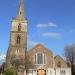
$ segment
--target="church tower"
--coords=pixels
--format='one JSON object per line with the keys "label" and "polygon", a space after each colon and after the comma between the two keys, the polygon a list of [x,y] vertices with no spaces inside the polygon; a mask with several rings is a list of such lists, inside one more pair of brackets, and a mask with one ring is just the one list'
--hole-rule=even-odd
{"label": "church tower", "polygon": [[[23,5],[23,0],[20,0],[19,10],[18,11],[17,17],[13,19],[12,19],[12,28],[10,33],[10,43],[9,43],[9,47],[7,52],[6,63],[7,66],[12,66],[13,62],[17,60],[17,62],[20,62],[22,64],[24,63],[24,60],[25,60],[25,54],[27,49],[27,45],[26,45],[27,44],[27,38],[26,37],[27,37],[27,20],[25,19],[25,17],[24,17],[24,5]],[[21,61],[21,62],[20,61]]]}

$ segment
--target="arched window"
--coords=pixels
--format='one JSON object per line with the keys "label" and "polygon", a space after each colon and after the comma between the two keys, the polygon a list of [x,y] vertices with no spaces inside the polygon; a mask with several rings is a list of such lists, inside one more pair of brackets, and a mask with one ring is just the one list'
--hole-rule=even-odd
{"label": "arched window", "polygon": [[35,64],[42,65],[44,65],[46,61],[45,56],[45,54],[41,53],[36,53],[35,56]]}
{"label": "arched window", "polygon": [[17,37],[16,43],[17,41],[17,44],[20,44],[21,38],[19,34]]}
{"label": "arched window", "polygon": [[19,24],[18,27],[18,31],[21,31],[21,24]]}
{"label": "arched window", "polygon": [[37,53],[37,63],[39,64],[43,64],[43,56],[40,52],[38,55]]}

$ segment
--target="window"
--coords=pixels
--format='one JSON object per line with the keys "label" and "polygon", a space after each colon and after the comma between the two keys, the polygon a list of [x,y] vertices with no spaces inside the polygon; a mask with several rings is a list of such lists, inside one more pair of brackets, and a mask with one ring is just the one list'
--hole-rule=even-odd
{"label": "window", "polygon": [[21,38],[18,34],[17,38],[16,42],[18,43],[16,44],[20,44],[20,42]]}
{"label": "window", "polygon": [[61,75],[66,75],[66,74],[65,70],[62,70],[60,71]]}
{"label": "window", "polygon": [[36,53],[35,55],[35,65],[36,63]]}
{"label": "window", "polygon": [[45,54],[41,53],[37,53],[36,55],[35,53],[35,64],[39,64],[40,65],[45,64],[45,60],[46,62],[45,58]]}
{"label": "window", "polygon": [[50,75],[52,75],[52,71],[50,69]]}
{"label": "window", "polygon": [[61,62],[60,61],[57,63],[57,67],[61,68],[59,67],[61,67]]}
{"label": "window", "polygon": [[19,24],[18,27],[18,31],[21,31],[21,24]]}
{"label": "window", "polygon": [[44,56],[44,65],[46,61],[46,59],[45,54]]}
{"label": "window", "polygon": [[21,11],[20,14],[21,16]]}
{"label": "window", "polygon": [[38,55],[37,53],[37,64],[43,64],[43,56],[40,52]]}

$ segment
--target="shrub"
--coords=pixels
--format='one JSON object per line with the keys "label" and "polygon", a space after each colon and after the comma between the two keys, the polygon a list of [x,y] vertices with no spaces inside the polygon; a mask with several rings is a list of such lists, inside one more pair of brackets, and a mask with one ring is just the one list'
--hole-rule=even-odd
{"label": "shrub", "polygon": [[4,71],[4,75],[17,75],[17,73],[16,69],[12,68],[8,68]]}

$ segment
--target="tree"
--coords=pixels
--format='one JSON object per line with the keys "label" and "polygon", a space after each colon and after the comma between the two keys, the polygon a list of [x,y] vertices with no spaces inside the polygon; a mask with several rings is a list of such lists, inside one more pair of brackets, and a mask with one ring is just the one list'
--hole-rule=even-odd
{"label": "tree", "polygon": [[72,75],[74,75],[74,70],[75,58],[75,45],[69,45],[64,48],[64,52],[66,59],[68,63],[71,67],[71,69]]}
{"label": "tree", "polygon": [[2,63],[1,67],[0,65],[0,73],[4,73],[4,71],[5,63]]}

